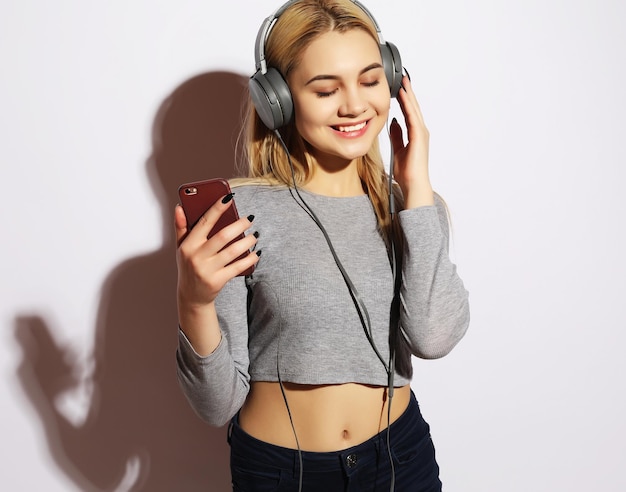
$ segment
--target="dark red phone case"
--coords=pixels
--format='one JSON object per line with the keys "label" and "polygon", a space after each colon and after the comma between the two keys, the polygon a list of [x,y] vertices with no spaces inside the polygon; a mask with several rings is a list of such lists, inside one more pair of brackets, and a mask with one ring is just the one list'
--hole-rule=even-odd
{"label": "dark red phone case", "polygon": [[[217,178],[202,181],[187,183],[180,186],[178,191],[181,205],[182,206],[190,229],[194,227],[202,215],[214,204],[220,199],[232,191],[226,179]],[[218,220],[215,225],[208,234],[207,238],[211,238],[214,234],[223,228],[239,219],[234,199],[232,199],[228,208]],[[249,275],[254,271],[253,267],[239,274],[242,275]],[[240,236],[229,243],[230,244],[235,241],[244,237],[242,233]],[[238,259],[245,257],[248,253],[244,253]]]}

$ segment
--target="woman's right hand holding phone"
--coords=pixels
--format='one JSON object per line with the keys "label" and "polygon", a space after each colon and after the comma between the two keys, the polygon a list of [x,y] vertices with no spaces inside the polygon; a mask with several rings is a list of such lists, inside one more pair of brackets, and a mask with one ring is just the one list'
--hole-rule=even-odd
{"label": "woman's right hand holding phone", "polygon": [[227,282],[257,263],[259,259],[258,254],[251,252],[241,259],[234,261],[245,252],[251,250],[256,243],[256,236],[251,234],[229,244],[250,227],[253,216],[241,218],[225,227],[208,239],[207,237],[219,218],[229,207],[232,194],[228,194],[209,208],[190,231],[182,206],[177,205],[174,218],[177,248],[178,283],[177,292],[179,323],[181,328],[198,354],[204,356],[211,354],[222,340],[214,304],[215,298]]}

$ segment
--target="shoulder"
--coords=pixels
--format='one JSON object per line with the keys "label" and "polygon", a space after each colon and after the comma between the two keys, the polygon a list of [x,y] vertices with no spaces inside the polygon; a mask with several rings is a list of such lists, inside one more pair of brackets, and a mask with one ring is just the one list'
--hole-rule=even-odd
{"label": "shoulder", "polygon": [[266,199],[271,199],[272,196],[281,196],[288,192],[289,188],[283,185],[273,183],[260,179],[243,179],[239,178],[237,179],[229,180],[230,187],[236,196],[243,196],[250,197],[261,196]]}
{"label": "shoulder", "polygon": [[240,212],[240,215],[250,213],[256,214],[255,209],[271,210],[284,204],[286,197],[290,198],[289,189],[285,186],[270,183],[264,180],[254,179],[238,179],[229,181],[236,205]]}

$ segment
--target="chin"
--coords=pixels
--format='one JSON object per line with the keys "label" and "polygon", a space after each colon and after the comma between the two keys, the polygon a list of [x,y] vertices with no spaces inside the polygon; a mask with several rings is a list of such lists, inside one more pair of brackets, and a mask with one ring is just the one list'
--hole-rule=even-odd
{"label": "chin", "polygon": [[352,160],[363,157],[369,152],[372,147],[374,142],[368,141],[370,142],[364,143],[361,145],[353,146],[353,148],[347,149],[343,149],[337,153],[339,157],[340,156],[348,160]]}
{"label": "chin", "polygon": [[366,155],[369,150],[369,147],[366,151],[362,151],[351,153],[346,154],[342,156],[340,156],[349,161],[353,161],[353,160],[361,158]]}

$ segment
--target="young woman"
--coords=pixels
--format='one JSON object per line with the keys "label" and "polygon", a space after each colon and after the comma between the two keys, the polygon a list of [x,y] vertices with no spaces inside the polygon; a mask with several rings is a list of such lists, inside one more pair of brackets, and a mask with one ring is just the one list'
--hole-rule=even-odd
{"label": "young woman", "polygon": [[[434,358],[445,356],[463,336],[469,323],[468,295],[448,256],[448,225],[444,204],[432,190],[428,172],[428,134],[408,76],[393,81],[386,49],[396,56],[395,46],[382,43],[374,20],[361,4],[348,0],[294,0],[283,6],[264,26],[257,42],[257,72],[251,81],[252,98],[247,133],[249,179],[233,187],[241,219],[208,240],[206,236],[234,196],[229,194],[211,208],[191,231],[180,206],[175,210],[178,270],[179,346],[177,357],[180,385],[197,413],[212,425],[231,423],[229,433],[234,491],[286,490],[435,491],[442,489],[428,427],[410,388],[411,356]],[[388,119],[391,96],[395,90],[406,123],[407,137],[395,119],[391,125],[395,204],[390,204],[388,180],[376,142]],[[280,107],[293,105],[293,112],[270,117],[262,99],[268,91],[258,73],[279,85]],[[253,275],[238,276],[251,266],[256,266]],[[227,245],[243,231],[246,238]],[[246,257],[230,263],[248,250]]]}

